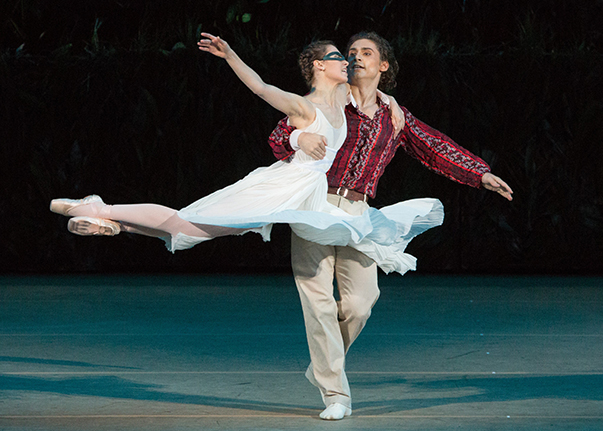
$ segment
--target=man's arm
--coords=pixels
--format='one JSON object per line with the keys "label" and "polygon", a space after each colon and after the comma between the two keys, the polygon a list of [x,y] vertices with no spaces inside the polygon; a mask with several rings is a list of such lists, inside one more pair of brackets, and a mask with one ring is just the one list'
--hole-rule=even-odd
{"label": "man's arm", "polygon": [[292,134],[296,129],[287,122],[288,118],[284,117],[277,125],[269,137],[268,141],[276,158],[280,160],[285,160],[294,154],[297,149],[301,149],[305,153],[317,160],[325,158],[327,142],[324,136],[318,134],[296,131],[300,134],[295,137],[297,142],[293,143],[294,136]]}
{"label": "man's arm", "polygon": [[508,200],[512,200],[513,191],[502,179],[492,174],[487,163],[459,145],[446,135],[432,128],[414,117],[406,108],[402,107],[406,122],[403,132],[398,137],[398,141],[407,153],[420,161],[423,165],[440,174],[452,180],[478,188],[482,187],[499,194]]}
{"label": "man's arm", "polygon": [[407,153],[418,160],[425,166],[437,173],[457,182],[478,188],[482,186],[482,178],[485,173],[490,173],[490,167],[486,162],[459,145],[446,135],[436,130],[414,117],[406,108],[402,107],[405,119],[405,126],[403,131],[398,137],[399,143]]}
{"label": "man's arm", "polygon": [[269,145],[271,146],[274,156],[279,160],[285,160],[295,153],[290,143],[290,135],[295,129],[295,127],[288,125],[287,122],[288,118],[286,117],[279,121],[276,127],[270,135],[268,139]]}
{"label": "man's arm", "polygon": [[389,109],[390,115],[394,129],[394,137],[397,137],[399,133],[403,130],[405,123],[404,113],[399,105],[393,96],[388,95],[377,89],[377,93],[380,99],[385,102],[389,105]]}

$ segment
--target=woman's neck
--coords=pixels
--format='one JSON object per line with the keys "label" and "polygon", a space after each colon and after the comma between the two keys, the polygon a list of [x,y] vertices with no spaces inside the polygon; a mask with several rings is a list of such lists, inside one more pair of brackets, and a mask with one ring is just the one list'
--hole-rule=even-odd
{"label": "woman's neck", "polygon": [[335,83],[315,82],[309,94],[306,96],[308,100],[317,105],[324,105],[334,107],[341,104],[338,95],[338,89],[341,84]]}

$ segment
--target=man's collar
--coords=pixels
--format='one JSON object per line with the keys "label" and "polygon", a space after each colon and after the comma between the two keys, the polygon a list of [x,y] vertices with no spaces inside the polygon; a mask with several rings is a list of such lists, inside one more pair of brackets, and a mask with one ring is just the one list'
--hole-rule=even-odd
{"label": "man's collar", "polygon": [[[388,96],[379,90],[376,91],[378,100],[379,101],[383,104],[389,107],[390,103]],[[347,104],[351,103],[354,108],[358,109],[358,105],[351,91],[350,91],[347,96]]]}

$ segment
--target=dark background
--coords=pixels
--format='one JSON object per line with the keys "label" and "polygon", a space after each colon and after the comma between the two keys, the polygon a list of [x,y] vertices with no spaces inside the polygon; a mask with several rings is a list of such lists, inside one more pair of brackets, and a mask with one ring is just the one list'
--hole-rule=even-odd
{"label": "dark background", "polygon": [[155,202],[178,208],[237,180],[256,167],[274,162],[266,138],[282,115],[248,91],[221,60],[195,49],[200,30],[221,34],[266,81],[291,92],[306,92],[295,61],[303,46],[316,38],[333,39],[343,51],[350,35],[362,30],[375,30],[393,43],[401,67],[396,88],[390,92],[415,115],[485,159],[516,192],[511,203],[492,193],[459,185],[433,174],[400,151],[381,180],[375,207],[415,197],[435,197],[443,201],[446,209],[445,224],[415,239],[408,250],[419,258],[418,270],[425,273],[510,273],[591,274],[603,272],[603,170],[601,166],[603,111],[603,1],[434,0],[426,1],[320,1],[304,0],[158,1],[4,0],[0,5],[0,178],[3,190],[0,202],[2,248],[1,273],[96,272],[158,272],[289,271],[289,227],[276,226],[271,243],[263,243],[258,235],[222,238],[171,255],[160,240],[130,235],[107,238],[79,237],[66,232],[67,218],[48,212],[50,199],[60,197],[78,198],[96,192],[108,203]]}

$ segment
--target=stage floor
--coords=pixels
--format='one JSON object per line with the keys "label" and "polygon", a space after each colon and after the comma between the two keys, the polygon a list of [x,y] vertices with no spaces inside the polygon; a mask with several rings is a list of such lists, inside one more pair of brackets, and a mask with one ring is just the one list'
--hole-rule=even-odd
{"label": "stage floor", "polygon": [[309,360],[301,311],[294,283],[290,276],[102,276],[0,277],[0,430],[323,430],[603,430],[603,278],[590,277],[449,277],[412,275],[381,277],[382,294],[363,333],[351,349],[346,363],[353,396],[354,416],[335,423],[318,419],[322,406],[318,391],[302,376]]}

